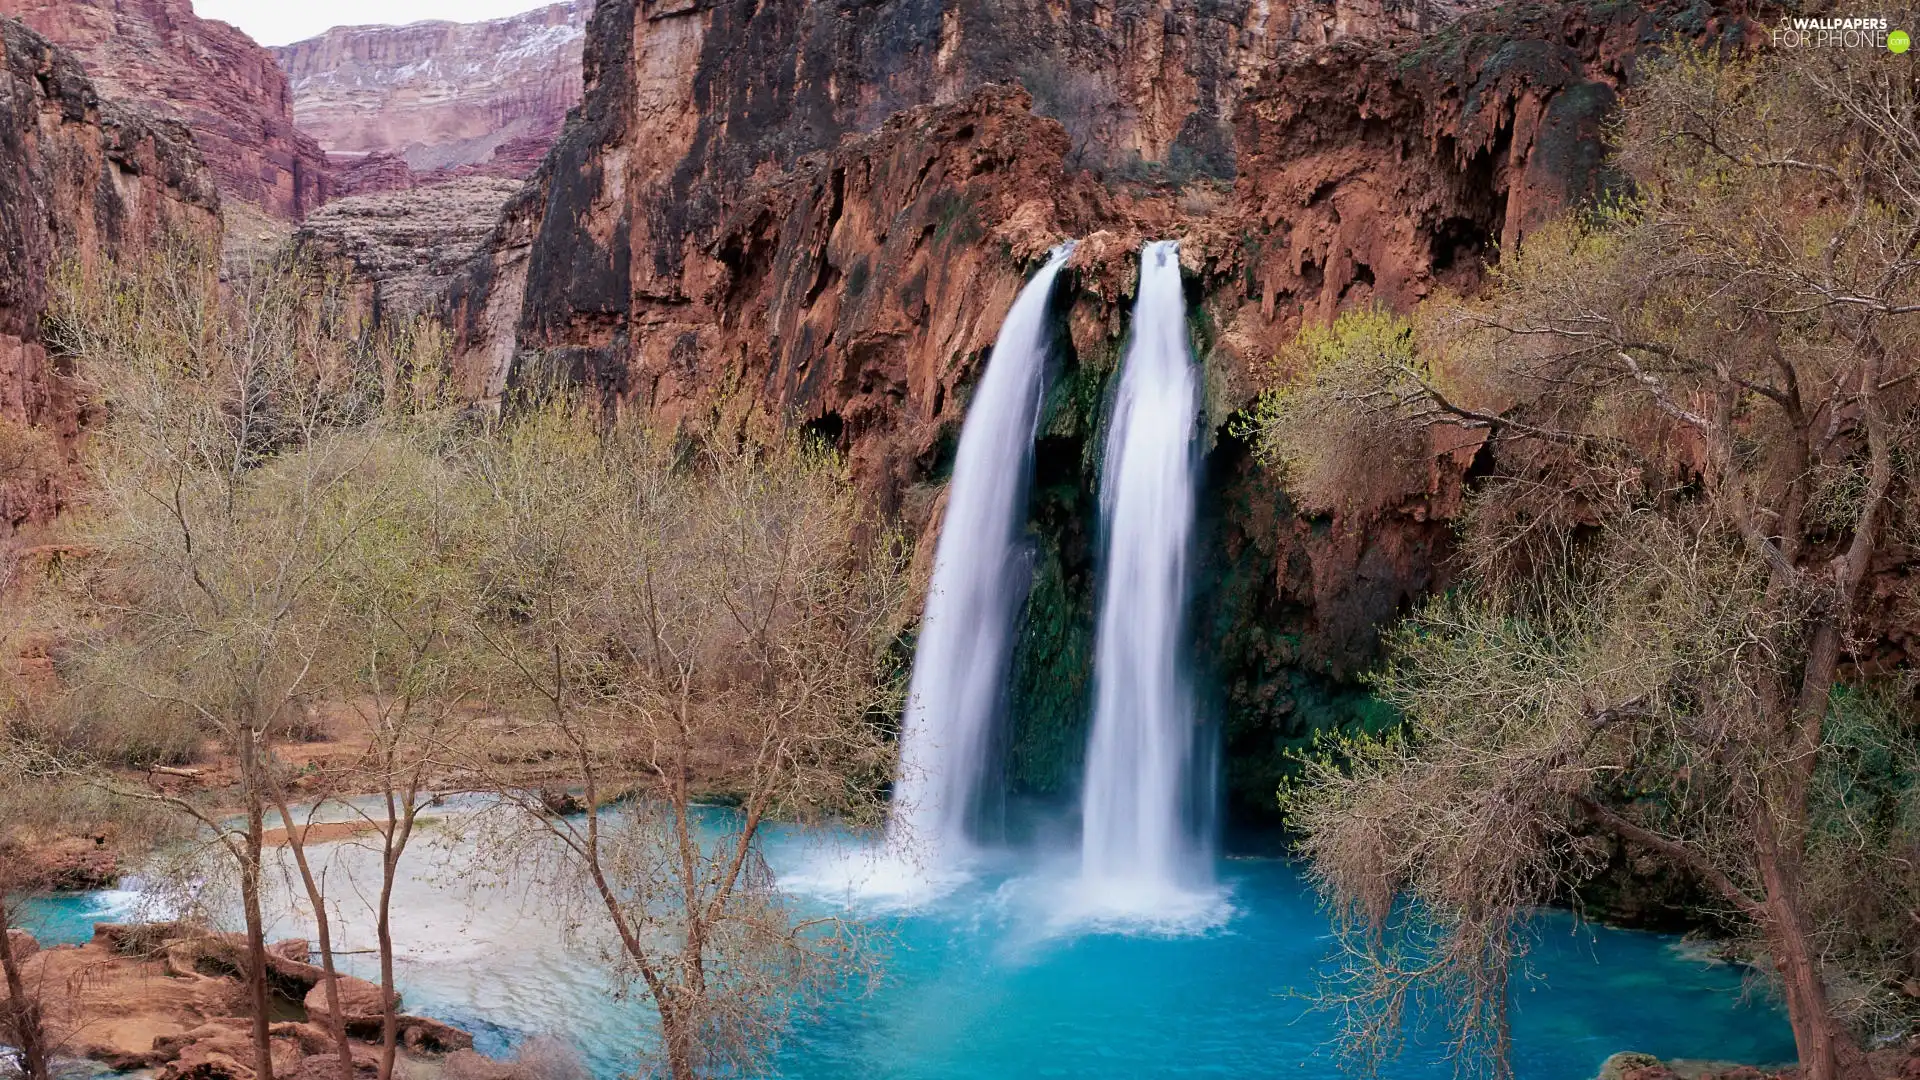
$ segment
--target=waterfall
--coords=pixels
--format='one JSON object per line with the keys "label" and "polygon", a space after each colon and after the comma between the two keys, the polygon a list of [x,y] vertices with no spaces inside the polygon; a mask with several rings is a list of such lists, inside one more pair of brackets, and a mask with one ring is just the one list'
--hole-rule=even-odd
{"label": "waterfall", "polygon": [[1202,882],[1210,870],[1195,810],[1196,738],[1193,701],[1180,656],[1187,596],[1188,554],[1195,507],[1197,376],[1190,350],[1177,243],[1149,243],[1143,250],[1132,332],[1110,425],[1101,480],[1101,504],[1105,542],[1094,670],[1096,701],[1082,804],[1082,877],[1108,893],[1154,896]]}
{"label": "waterfall", "polygon": [[996,721],[1002,709],[1017,614],[1029,587],[1031,570],[1023,535],[1033,445],[1045,380],[1046,313],[1052,286],[1073,245],[1062,245],[1020,293],[1002,325],[962,429],[912,674],[888,835],[890,848],[910,847],[916,857],[947,866],[963,858],[969,849],[970,823],[988,785]]}

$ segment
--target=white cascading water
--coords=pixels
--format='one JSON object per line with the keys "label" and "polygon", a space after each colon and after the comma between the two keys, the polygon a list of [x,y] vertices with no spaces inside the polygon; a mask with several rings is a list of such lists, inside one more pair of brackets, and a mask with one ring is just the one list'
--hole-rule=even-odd
{"label": "white cascading water", "polygon": [[1202,832],[1195,824],[1195,710],[1181,655],[1188,586],[1188,556],[1195,509],[1195,438],[1199,407],[1197,375],[1191,354],[1177,243],[1165,240],[1144,247],[1132,331],[1108,435],[1101,485],[1105,551],[1095,654],[1095,709],[1082,798],[1082,877],[1107,903],[1155,905],[1158,898],[1201,884],[1209,872]]}
{"label": "white cascading water", "polygon": [[993,737],[1009,671],[1016,617],[1029,585],[1030,569],[1023,534],[1034,439],[1045,382],[1047,311],[1053,283],[1073,248],[1063,244],[1020,293],[1002,325],[962,428],[913,668],[888,833],[889,847],[942,867],[964,860],[970,849],[969,822],[991,768]]}

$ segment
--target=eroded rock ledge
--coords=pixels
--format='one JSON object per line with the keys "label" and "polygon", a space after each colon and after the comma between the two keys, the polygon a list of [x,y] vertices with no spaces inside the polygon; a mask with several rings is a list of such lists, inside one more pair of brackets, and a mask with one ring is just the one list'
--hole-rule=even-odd
{"label": "eroded rock ledge", "polygon": [[[41,992],[48,1027],[65,1054],[96,1060],[117,1070],[154,1069],[159,1080],[254,1080],[250,1023],[240,973],[245,970],[245,941],[238,935],[209,932],[174,923],[101,924],[86,945],[41,948],[22,931],[12,930],[18,953],[25,953],[24,984]],[[323,970],[310,962],[307,942],[291,939],[269,949],[269,980],[287,1013],[304,1017],[271,1025],[273,1073],[289,1080],[330,1080],[337,1075],[338,1047],[329,1033]],[[377,985],[343,975],[338,982],[346,1027],[354,1039],[355,1066],[362,1072],[377,1068],[383,994]],[[440,1021],[402,1014],[398,1025],[403,1048],[414,1055],[438,1055],[471,1050],[472,1037]]]}

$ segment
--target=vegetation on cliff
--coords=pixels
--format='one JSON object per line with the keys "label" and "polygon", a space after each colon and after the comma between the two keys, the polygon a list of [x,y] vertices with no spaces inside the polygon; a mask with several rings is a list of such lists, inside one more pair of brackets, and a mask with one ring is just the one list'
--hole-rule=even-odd
{"label": "vegetation on cliff", "polygon": [[1920,744],[1909,665],[1888,634],[1914,620],[1912,531],[1920,520],[1920,391],[1912,358],[1920,341],[1920,102],[1904,58],[1866,50],[1816,49],[1735,62],[1684,52],[1648,65],[1617,120],[1617,165],[1632,182],[1632,198],[1534,233],[1502,262],[1482,298],[1430,302],[1411,323],[1359,314],[1303,342],[1304,381],[1267,397],[1259,418],[1266,451],[1309,506],[1369,499],[1384,469],[1424,469],[1448,430],[1481,437],[1475,494],[1459,528],[1467,584],[1425,608],[1396,634],[1378,688],[1406,719],[1396,735],[1334,743],[1283,796],[1319,887],[1346,930],[1331,1002],[1346,1012],[1356,1049],[1376,1065],[1394,1046],[1408,1008],[1430,994],[1452,1002],[1448,1020],[1462,1056],[1503,1068],[1510,968],[1525,955],[1527,913],[1598,871],[1597,834],[1610,834],[1702,884],[1728,929],[1749,941],[1786,1002],[1806,1078],[1866,1076],[1865,1049],[1913,1027],[1920,827]]}

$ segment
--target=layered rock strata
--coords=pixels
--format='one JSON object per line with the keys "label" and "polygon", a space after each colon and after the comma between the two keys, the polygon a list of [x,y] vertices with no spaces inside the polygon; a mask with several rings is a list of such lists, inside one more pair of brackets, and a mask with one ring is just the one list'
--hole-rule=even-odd
{"label": "layered rock strata", "polygon": [[209,241],[219,233],[218,201],[211,176],[184,125],[102,99],[73,56],[13,19],[0,18],[0,536],[51,517],[70,497],[69,468],[83,421],[83,402],[70,373],[49,353],[42,335],[51,279],[62,259],[73,258],[88,267],[105,258],[136,255],[157,237],[174,230]]}
{"label": "layered rock strata", "polygon": [[295,127],[288,81],[270,53],[232,25],[195,16],[190,0],[0,0],[0,15],[14,15],[52,41],[73,52],[102,93],[183,120],[214,171],[222,194],[256,205],[282,219],[297,220],[328,199],[327,163],[319,144]]}
{"label": "layered rock strata", "polygon": [[533,171],[581,93],[581,54],[591,0],[570,0],[516,16],[475,23],[425,22],[404,26],[339,26],[320,36],[273,50],[291,79],[296,123],[319,140],[349,177],[347,185],[357,193],[410,187],[465,175],[525,176]]}
{"label": "layered rock strata", "polygon": [[453,275],[472,259],[498,220],[502,206],[521,186],[517,180],[481,177],[451,180],[426,190],[411,189],[338,199],[308,217],[295,235],[295,242],[344,268],[368,293],[369,310],[374,319],[407,318],[431,311]]}

